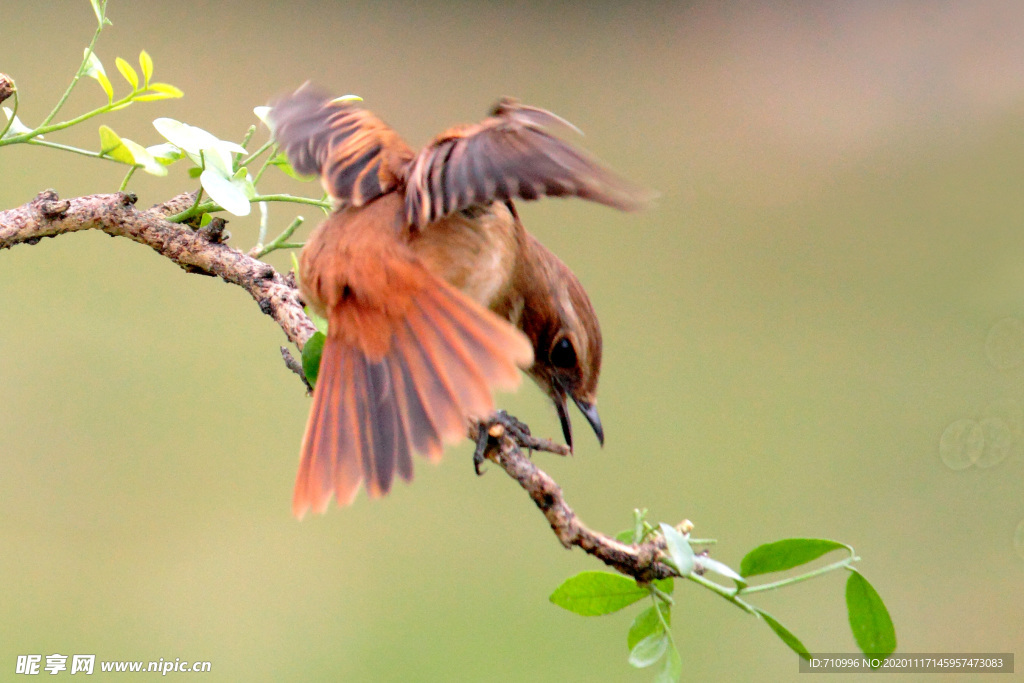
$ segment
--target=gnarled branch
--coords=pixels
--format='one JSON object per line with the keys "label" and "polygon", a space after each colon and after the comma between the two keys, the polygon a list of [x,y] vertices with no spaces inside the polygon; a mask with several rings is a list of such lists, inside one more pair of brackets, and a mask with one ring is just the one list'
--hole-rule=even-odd
{"label": "gnarled branch", "polygon": [[[165,218],[190,206],[195,196],[185,193],[147,211],[135,208],[136,196],[126,193],[104,194],[61,200],[53,190],[46,190],[26,205],[0,212],[0,250],[20,244],[36,244],[43,238],[92,228],[146,245],[190,272],[217,276],[246,290],[266,313],[276,321],[289,340],[301,349],[316,329],[304,312],[292,276],[283,276],[272,267],[224,243],[223,221],[199,230],[169,221]],[[639,545],[626,545],[587,527],[568,505],[558,484],[524,455],[521,448],[567,454],[566,446],[531,436],[526,426],[501,413],[483,426],[487,438],[477,440],[483,454],[501,467],[526,490],[548,521],[554,533],[566,548],[577,546],[622,573],[644,582],[673,575],[673,569],[658,560],[663,548],[656,540]],[[469,437],[478,439],[478,427],[473,428]]]}
{"label": "gnarled branch", "polygon": [[88,229],[100,230],[110,235],[124,237],[148,246],[188,271],[217,276],[246,290],[260,306],[261,311],[273,317],[290,341],[302,347],[316,329],[302,309],[294,281],[281,275],[271,266],[225,244],[223,233],[216,228],[199,230],[167,221],[165,217],[189,206],[193,197],[187,193],[146,211],[135,209],[135,195],[126,193],[104,194],[61,200],[53,190],[42,191],[32,202],[20,207],[0,212],[0,250],[20,244],[35,244],[43,238]]}

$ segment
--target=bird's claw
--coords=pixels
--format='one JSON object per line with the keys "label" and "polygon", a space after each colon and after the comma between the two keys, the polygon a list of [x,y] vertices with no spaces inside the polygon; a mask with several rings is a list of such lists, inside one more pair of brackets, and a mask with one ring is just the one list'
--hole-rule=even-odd
{"label": "bird's claw", "polygon": [[477,428],[476,447],[473,458],[474,470],[478,476],[483,474],[481,468],[489,448],[497,445],[498,440],[507,435],[520,444],[530,444],[533,439],[528,425],[503,410],[499,410],[489,418],[478,423]]}
{"label": "bird's claw", "polygon": [[490,437],[488,431],[485,427],[485,423],[482,422],[478,424],[478,432],[476,440],[476,447],[474,451],[473,458],[474,469],[477,476],[481,476],[483,473],[481,466],[486,458],[485,454],[489,443]]}

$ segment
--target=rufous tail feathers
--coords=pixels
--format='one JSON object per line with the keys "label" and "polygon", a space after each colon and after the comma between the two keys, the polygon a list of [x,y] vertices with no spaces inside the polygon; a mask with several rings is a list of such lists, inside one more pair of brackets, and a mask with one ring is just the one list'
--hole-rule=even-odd
{"label": "rufous tail feathers", "polygon": [[[370,496],[379,496],[389,492],[395,472],[407,481],[413,477],[412,451],[418,452],[435,461],[441,457],[443,443],[465,438],[469,418],[484,418],[493,411],[492,389],[515,389],[521,378],[518,367],[530,367],[533,347],[519,331],[444,282],[424,271],[424,286],[414,293],[406,315],[394,323],[389,347],[378,361],[334,331],[325,343],[310,416],[305,433],[293,501],[293,513],[300,519],[310,507],[319,514],[325,510],[333,493],[340,506],[351,503],[364,480]],[[332,315],[331,330],[337,328]]]}

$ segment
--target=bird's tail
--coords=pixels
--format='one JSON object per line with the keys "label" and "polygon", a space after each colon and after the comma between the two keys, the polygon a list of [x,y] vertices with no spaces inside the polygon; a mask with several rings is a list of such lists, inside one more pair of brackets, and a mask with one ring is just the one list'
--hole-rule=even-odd
{"label": "bird's tail", "polygon": [[325,510],[333,493],[340,505],[350,504],[363,480],[371,497],[388,493],[395,473],[407,481],[413,477],[412,452],[417,451],[433,461],[440,458],[443,443],[465,438],[468,418],[484,418],[493,411],[492,389],[514,389],[521,379],[518,369],[532,364],[532,348],[526,337],[512,326],[423,269],[423,286],[413,293],[405,315],[392,324],[390,342],[381,356],[351,341],[352,321],[330,319],[331,330],[347,329],[349,334],[331,333],[325,344],[311,411],[304,438],[293,502],[293,513],[300,519],[311,506],[318,513]]}

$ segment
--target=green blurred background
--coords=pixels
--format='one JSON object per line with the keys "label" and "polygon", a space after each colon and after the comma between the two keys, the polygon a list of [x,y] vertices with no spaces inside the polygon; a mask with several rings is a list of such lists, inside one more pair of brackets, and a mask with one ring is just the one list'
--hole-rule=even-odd
{"label": "green blurred background", "polygon": [[[475,121],[502,94],[563,114],[587,133],[580,143],[626,176],[661,193],[649,211],[630,216],[572,200],[521,206],[526,225],[580,275],[602,319],[606,351],[599,403],[609,440],[600,450],[579,416],[576,457],[536,456],[587,524],[612,533],[628,526],[633,507],[650,507],[653,520],[694,520],[697,534],[721,539],[713,556],[734,565],[758,543],[794,536],[829,537],[853,544],[895,619],[901,652],[1024,652],[1024,551],[1013,538],[1024,517],[1024,456],[1020,444],[1024,340],[1004,318],[1024,315],[1024,49],[1020,3],[595,3],[574,5],[477,3],[145,2],[113,2],[97,51],[120,92],[113,58],[151,52],[159,79],[182,87],[184,100],[141,104],[49,139],[96,148],[98,122],[146,145],[161,141],[149,122],[167,115],[240,140],[258,106],[310,78],[340,93],[356,93],[416,146],[452,123]],[[284,336],[240,289],[190,274],[129,241],[80,232],[0,254],[0,678],[11,677],[17,654],[92,653],[103,659],[212,661],[210,680],[416,680],[645,681],[653,675],[627,666],[626,630],[636,610],[591,620],[556,609],[546,598],[563,578],[598,565],[580,551],[564,551],[524,493],[498,469],[474,477],[468,444],[450,450],[439,468],[420,462],[415,485],[298,523],[290,516],[290,495],[309,401],[277,353]],[[37,124],[64,90],[94,29],[92,10],[82,2],[3,3],[0,67],[19,83],[22,120]],[[687,679],[795,679],[797,658],[763,625],[705,591],[686,585],[678,589],[674,628]],[[124,167],[21,145],[0,151],[0,208],[20,205],[48,186],[67,197],[116,190]],[[756,600],[818,652],[855,650],[842,601],[843,578],[832,576]],[[988,411],[1014,433],[1008,457],[993,467],[952,470],[940,459],[939,438],[955,420],[984,417]],[[555,413],[532,384],[501,402],[543,435],[559,434]],[[146,207],[194,186],[181,166],[165,180],[137,175],[131,186]],[[103,102],[99,87],[87,80],[64,109],[69,117]],[[247,250],[256,239],[253,219],[231,221],[232,243]],[[268,176],[268,190],[317,191]],[[274,226],[285,226],[294,212],[273,206]]]}

